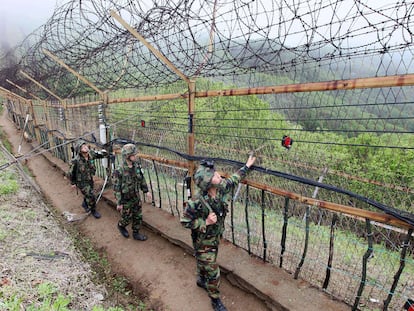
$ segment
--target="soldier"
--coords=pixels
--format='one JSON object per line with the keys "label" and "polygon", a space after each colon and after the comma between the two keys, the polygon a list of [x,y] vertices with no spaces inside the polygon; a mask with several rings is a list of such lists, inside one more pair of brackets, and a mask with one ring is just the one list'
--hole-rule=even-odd
{"label": "soldier", "polygon": [[93,176],[95,175],[96,169],[94,162],[95,159],[106,157],[107,153],[105,149],[99,152],[92,150],[90,150],[87,144],[84,140],[79,140],[76,144],[74,150],[74,157],[71,162],[68,174],[71,182],[72,187],[74,190],[77,186],[84,196],[82,207],[88,212],[90,212],[97,220],[101,217],[100,213],[96,211],[96,197],[93,191],[94,185]]}
{"label": "soldier", "polygon": [[183,226],[192,230],[192,237],[197,265],[197,276],[196,285],[206,290],[211,300],[214,311],[225,311],[227,310],[220,299],[219,284],[220,286],[220,270],[216,261],[220,239],[224,231],[224,223],[228,208],[227,197],[232,190],[246,175],[250,167],[254,164],[256,157],[250,155],[245,165],[230,177],[225,179],[221,177],[219,173],[215,171],[213,161],[201,161],[200,165],[194,175],[194,181],[200,190],[195,199],[189,201],[180,221]]}
{"label": "soldier", "polygon": [[138,190],[142,190],[147,196],[147,200],[152,201],[152,194],[148,191],[148,187],[141,168],[137,161],[136,155],[137,151],[135,145],[130,143],[123,146],[122,151],[122,159],[123,163],[114,171],[114,192],[117,202],[117,209],[121,214],[121,218],[118,223],[118,228],[121,234],[126,238],[130,237],[126,227],[132,220],[133,239],[143,241],[147,240],[147,236],[139,233],[142,222],[142,204]]}

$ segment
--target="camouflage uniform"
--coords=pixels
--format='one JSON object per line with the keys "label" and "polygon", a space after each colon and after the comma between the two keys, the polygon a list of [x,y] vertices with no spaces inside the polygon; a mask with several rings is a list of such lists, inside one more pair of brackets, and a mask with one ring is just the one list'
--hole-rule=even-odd
{"label": "camouflage uniform", "polygon": [[93,191],[94,187],[93,175],[94,177],[96,170],[94,163],[95,158],[96,159],[105,157],[105,154],[93,150],[89,150],[89,158],[87,159],[81,155],[81,148],[86,142],[82,140],[77,142],[75,149],[75,157],[72,159],[69,170],[68,175],[70,178],[72,185],[76,185],[84,196],[84,201],[83,206],[87,211],[91,211],[94,216],[99,215],[96,211],[96,197]]}
{"label": "camouflage uniform", "polygon": [[[220,280],[220,270],[216,261],[217,257],[219,243],[225,228],[225,218],[228,211],[228,197],[232,190],[247,174],[248,169],[245,165],[230,177],[222,180],[217,190],[217,194],[215,198],[210,197],[207,193],[212,178],[214,174],[214,168],[201,165],[194,175],[194,181],[200,189],[200,192],[195,200],[189,201],[180,220],[183,226],[192,230],[192,237],[194,250],[197,263],[197,270],[198,276],[197,285],[206,289],[210,298],[219,298],[220,294],[219,290]],[[215,224],[207,226],[206,220],[210,212],[216,213],[217,221]]]}
{"label": "camouflage uniform", "polygon": [[120,222],[118,222],[118,226],[124,228],[132,221],[132,229],[134,233],[138,233],[142,223],[142,202],[140,198],[139,189],[146,193],[148,192],[148,187],[140,165],[135,162],[132,162],[132,167],[129,167],[126,159],[131,155],[136,153],[135,145],[128,144],[123,147],[122,151],[123,163],[115,170],[113,175],[114,179],[114,193],[117,201],[117,205],[123,205]]}

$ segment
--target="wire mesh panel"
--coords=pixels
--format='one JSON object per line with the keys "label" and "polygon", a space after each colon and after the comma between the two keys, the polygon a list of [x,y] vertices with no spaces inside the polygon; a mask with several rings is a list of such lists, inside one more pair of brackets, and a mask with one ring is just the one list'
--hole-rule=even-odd
{"label": "wire mesh panel", "polygon": [[66,124],[65,133],[67,133],[68,138],[74,138],[81,137],[86,140],[99,142],[100,138],[99,127],[98,115],[99,113],[98,108],[95,104],[95,106],[79,108],[71,108],[69,105],[66,111]]}

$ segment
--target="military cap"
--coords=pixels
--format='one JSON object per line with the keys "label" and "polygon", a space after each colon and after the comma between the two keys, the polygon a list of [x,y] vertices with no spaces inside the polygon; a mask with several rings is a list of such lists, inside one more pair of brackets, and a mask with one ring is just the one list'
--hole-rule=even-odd
{"label": "military cap", "polygon": [[81,152],[81,148],[84,144],[88,144],[87,143],[85,140],[81,139],[80,139],[76,142],[75,147],[75,153],[78,154]]}
{"label": "military cap", "polygon": [[122,147],[121,153],[124,158],[128,158],[129,156],[134,155],[137,153],[136,146],[134,144],[130,143],[126,144]]}
{"label": "military cap", "polygon": [[211,161],[201,160],[200,165],[196,171],[194,175],[194,181],[196,185],[200,188],[200,190],[204,192],[208,190],[211,184],[211,181],[213,177],[215,172],[214,163]]}

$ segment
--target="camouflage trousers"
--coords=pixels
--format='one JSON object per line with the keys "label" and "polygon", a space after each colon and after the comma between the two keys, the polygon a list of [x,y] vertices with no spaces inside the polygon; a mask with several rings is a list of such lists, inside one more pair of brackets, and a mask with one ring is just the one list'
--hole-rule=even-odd
{"label": "camouflage trousers", "polygon": [[78,186],[78,187],[83,195],[84,196],[84,200],[87,205],[88,210],[94,210],[96,207],[96,197],[93,191],[94,189],[93,183],[89,183],[87,184],[82,184]]}
{"label": "camouflage trousers", "polygon": [[220,284],[220,270],[219,266],[216,261],[218,252],[219,241],[219,237],[213,236],[214,237],[202,238],[199,237],[194,245],[196,261],[197,263],[197,273],[200,277],[206,281],[206,285],[208,294],[210,298],[219,298],[220,294],[219,288]]}
{"label": "camouflage trousers", "polygon": [[132,221],[132,228],[133,232],[138,232],[141,226],[142,222],[142,204],[140,200],[131,200],[126,203],[123,204],[123,208],[121,214],[121,219],[120,219],[118,224],[123,227],[125,227],[131,223]]}

